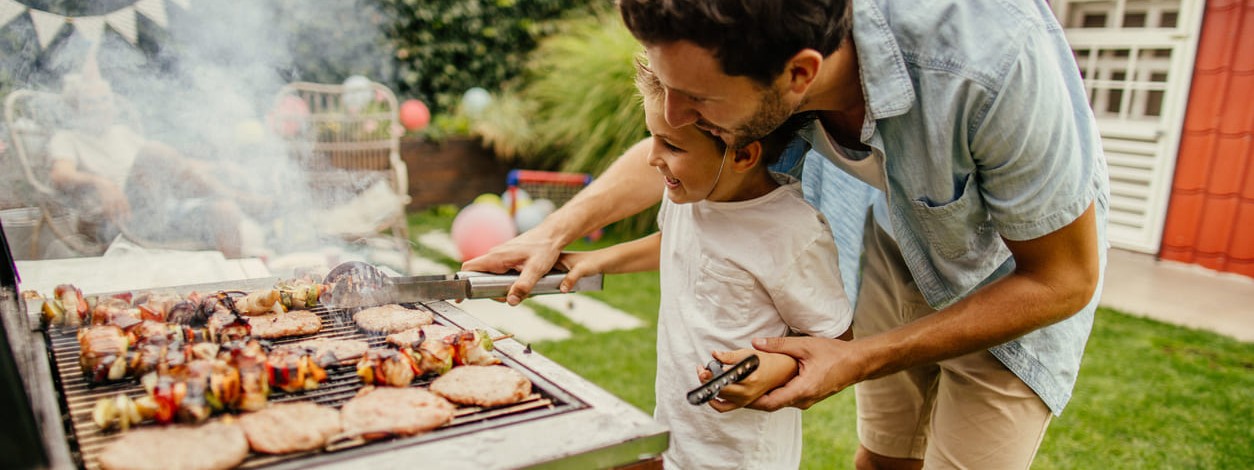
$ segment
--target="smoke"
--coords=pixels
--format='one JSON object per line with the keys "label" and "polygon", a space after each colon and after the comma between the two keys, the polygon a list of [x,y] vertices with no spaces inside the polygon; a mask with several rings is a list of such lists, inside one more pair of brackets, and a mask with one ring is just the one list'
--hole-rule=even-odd
{"label": "smoke", "polygon": [[[249,214],[265,238],[252,240],[249,254],[276,257],[299,251],[345,251],[349,249],[338,236],[314,233],[311,222],[331,204],[344,203],[371,181],[349,181],[341,186],[351,191],[311,190],[301,160],[308,160],[307,148],[292,146],[273,130],[279,88],[295,80],[338,84],[351,75],[364,75],[378,83],[393,83],[392,55],[383,34],[384,18],[364,0],[192,0],[187,10],[166,1],[168,24],[164,29],[141,16],[139,23],[139,43],[134,46],[109,29],[96,45],[65,27],[47,50],[31,50],[35,35],[28,21],[15,21],[0,29],[1,93],[21,88],[59,92],[66,76],[82,73],[90,55],[95,54],[101,76],[110,83],[118,101],[135,109],[145,138],[169,145],[186,157],[213,164],[216,169],[208,176],[240,193],[252,194],[270,202]],[[132,201],[133,206],[168,204],[169,196],[159,196],[151,200]],[[171,174],[160,176],[177,188],[187,175]],[[215,224],[214,220],[180,221],[180,223]],[[131,221],[152,230],[153,222]],[[156,234],[155,238],[173,238],[174,234]]]}

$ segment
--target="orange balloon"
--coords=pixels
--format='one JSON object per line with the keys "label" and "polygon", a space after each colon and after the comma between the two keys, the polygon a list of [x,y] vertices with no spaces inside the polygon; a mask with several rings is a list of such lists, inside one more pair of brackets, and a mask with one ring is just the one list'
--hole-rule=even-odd
{"label": "orange balloon", "polygon": [[409,99],[402,103],[399,110],[399,116],[400,122],[406,129],[416,131],[425,128],[428,124],[430,120],[430,113],[428,108],[422,101],[415,99]]}

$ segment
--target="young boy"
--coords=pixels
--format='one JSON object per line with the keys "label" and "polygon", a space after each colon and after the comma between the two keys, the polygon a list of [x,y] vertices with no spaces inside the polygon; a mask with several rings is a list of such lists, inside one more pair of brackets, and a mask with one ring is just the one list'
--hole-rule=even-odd
{"label": "young boy", "polygon": [[[637,83],[644,98],[647,125],[654,138],[648,163],[657,169],[667,186],[658,219],[660,233],[595,251],[562,253],[557,263],[568,270],[565,287],[587,274],[635,272],[660,268],[661,298],[658,325],[655,418],[671,429],[671,443],[663,462],[667,468],[797,468],[801,453],[801,410],[789,408],[770,413],[743,408],[720,413],[726,407],[689,405],[684,395],[711,375],[701,369],[711,351],[737,351],[717,355],[728,362],[747,355],[751,338],[801,334],[830,338],[846,336],[853,312],[841,284],[833,238],[824,218],[802,198],[800,183],[788,176],[769,172],[766,167],[778,158],[803,120],[791,121],[764,138],[736,150],[694,126],[670,127],[662,113],[664,90],[647,66],[639,65]],[[724,389],[724,393],[755,398],[783,384],[796,373],[797,364],[789,355],[757,353],[761,362],[758,370],[741,382]]]}

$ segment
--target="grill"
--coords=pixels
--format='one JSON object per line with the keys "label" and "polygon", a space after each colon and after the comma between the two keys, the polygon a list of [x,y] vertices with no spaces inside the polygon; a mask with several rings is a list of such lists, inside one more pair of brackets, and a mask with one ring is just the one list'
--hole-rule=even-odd
{"label": "grill", "polygon": [[[494,408],[460,407],[451,423],[422,435],[367,442],[359,439],[337,442],[320,451],[280,455],[251,454],[240,468],[303,468],[315,465],[362,467],[366,465],[409,466],[417,462],[438,463],[440,467],[493,468],[554,467],[602,468],[653,462],[666,446],[667,432],[645,415],[510,338],[496,342],[495,356],[533,381],[533,394],[518,404]],[[30,357],[24,376],[48,376],[48,382],[26,380],[37,418],[56,418],[63,422],[61,438],[41,424],[46,446],[54,463],[58,454],[74,467],[98,469],[97,458],[107,444],[118,438],[122,433],[100,431],[92,421],[91,412],[98,398],[124,393],[134,398],[145,394],[143,387],[136,382],[91,386],[83,379],[78,363],[79,347],[75,330],[27,331],[32,351],[47,351]],[[271,402],[309,401],[338,408],[363,388],[353,365],[327,367],[328,380],[315,390],[293,393],[271,390]],[[348,311],[316,308],[324,328],[317,334],[272,341],[276,345],[316,338],[365,340],[372,348],[384,348],[384,336],[362,332],[354,324]],[[408,305],[433,312],[437,323],[465,329],[478,328],[495,331],[445,301]],[[271,286],[274,279],[167,288],[178,292],[259,289]],[[38,305],[27,305],[25,321],[37,326]],[[14,316],[4,312],[7,302],[0,302],[0,312],[7,321]],[[425,387],[430,381],[423,378],[410,386]]]}

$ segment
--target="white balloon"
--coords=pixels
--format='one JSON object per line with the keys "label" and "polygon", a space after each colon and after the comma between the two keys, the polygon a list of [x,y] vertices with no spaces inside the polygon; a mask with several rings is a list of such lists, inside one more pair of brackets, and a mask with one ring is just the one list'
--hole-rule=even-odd
{"label": "white balloon", "polygon": [[[513,189],[517,195],[517,205],[513,206],[513,210],[517,210],[532,204],[532,198],[526,191],[520,188]],[[500,195],[502,206],[511,211],[514,197],[511,193],[511,190],[508,189]]]}
{"label": "white balloon", "polygon": [[373,99],[374,95],[371,85],[371,81],[367,77],[359,75],[352,75],[345,80],[342,85],[344,89],[342,98],[344,106],[350,111],[356,112],[360,110],[368,104]]}
{"label": "white balloon", "polygon": [[542,208],[546,216],[550,214],[556,210],[556,205],[549,199],[542,198],[533,200],[531,206],[538,206]]}
{"label": "white balloon", "polygon": [[462,106],[464,111],[471,117],[478,117],[488,106],[492,102],[492,98],[489,92],[482,88],[478,87],[472,87],[465,92],[462,98]]}
{"label": "white balloon", "polygon": [[517,210],[514,217],[516,226],[519,233],[524,232],[533,228],[541,223],[549,213],[544,206],[532,204]]}

